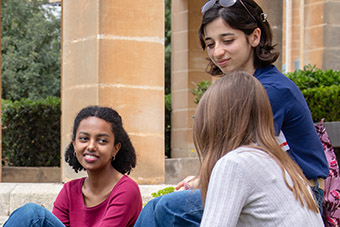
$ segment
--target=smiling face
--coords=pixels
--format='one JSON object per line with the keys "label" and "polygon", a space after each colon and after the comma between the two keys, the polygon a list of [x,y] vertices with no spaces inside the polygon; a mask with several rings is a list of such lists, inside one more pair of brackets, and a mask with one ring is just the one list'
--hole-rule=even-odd
{"label": "smiling face", "polygon": [[242,70],[252,74],[255,72],[253,51],[253,47],[256,47],[259,43],[260,35],[261,31],[257,27],[252,34],[248,36],[240,30],[234,29],[229,26],[221,17],[220,17],[207,24],[204,30],[204,38],[207,50],[208,55],[215,65],[219,67],[223,73],[227,73],[232,72],[236,70]]}
{"label": "smiling face", "polygon": [[82,120],[80,123],[76,133],[76,136],[73,142],[74,149],[76,153],[76,156],[80,164],[88,171],[99,170],[109,168],[113,168],[111,164],[112,159],[118,152],[120,148],[121,144],[119,143],[114,146],[115,137],[112,131],[111,124],[102,119],[95,117],[89,117]]}

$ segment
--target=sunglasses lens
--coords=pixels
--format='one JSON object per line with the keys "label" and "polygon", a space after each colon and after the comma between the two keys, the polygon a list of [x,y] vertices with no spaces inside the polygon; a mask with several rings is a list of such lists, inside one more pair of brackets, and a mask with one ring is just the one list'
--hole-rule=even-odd
{"label": "sunglasses lens", "polygon": [[[234,5],[237,1],[238,0],[209,0],[209,1],[205,3],[201,9],[201,12],[203,15],[210,9],[218,2],[220,6],[225,7],[230,7]],[[242,5],[247,12],[256,23],[257,23],[257,21],[254,16],[253,16],[245,5],[242,0],[239,0]],[[266,21],[266,19],[263,19],[263,21]]]}
{"label": "sunglasses lens", "polygon": [[224,7],[228,7],[233,6],[236,2],[238,0],[219,0],[219,4]]}
{"label": "sunglasses lens", "polygon": [[204,14],[205,14],[205,12],[209,10],[209,9],[213,7],[217,0],[211,0],[207,2],[206,2],[201,9],[201,13]]}
{"label": "sunglasses lens", "polygon": [[[210,9],[214,6],[217,1],[218,0],[211,0],[207,2],[206,2],[204,6],[202,7],[201,12],[203,14],[204,14]],[[236,2],[238,0],[220,0],[218,1],[220,5],[224,7],[228,7],[233,6]]]}

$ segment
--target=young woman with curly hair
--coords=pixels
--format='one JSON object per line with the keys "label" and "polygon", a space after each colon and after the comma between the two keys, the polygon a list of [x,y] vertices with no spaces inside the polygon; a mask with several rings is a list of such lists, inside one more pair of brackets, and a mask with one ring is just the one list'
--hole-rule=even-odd
{"label": "young woman with curly hair", "polygon": [[119,114],[111,108],[96,106],[90,106],[81,110],[75,118],[73,129],[72,140],[67,149],[65,155],[65,159],[75,171],[86,170],[88,176],[83,178],[72,180],[64,184],[62,189],[56,199],[52,213],[38,205],[30,203],[20,208],[13,212],[4,226],[8,227],[13,226],[87,226],[91,227],[100,226],[133,226],[142,208],[142,200],[140,191],[138,185],[130,178],[127,175],[136,164],[136,154],[128,135],[122,125],[122,120]]}

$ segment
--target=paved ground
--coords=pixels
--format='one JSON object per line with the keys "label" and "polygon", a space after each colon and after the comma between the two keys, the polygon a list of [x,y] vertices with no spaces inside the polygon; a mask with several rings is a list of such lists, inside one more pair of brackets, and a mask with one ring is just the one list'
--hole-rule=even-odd
{"label": "paved ground", "polygon": [[[46,208],[51,211],[55,199],[62,187],[62,184],[56,183],[0,183],[0,227],[7,219],[9,214],[19,207],[27,203],[32,202],[42,205]],[[153,198],[151,194],[159,190],[174,185],[166,185],[139,185],[141,191],[143,202],[146,203]]]}
{"label": "paved ground", "polygon": [[0,216],[0,225],[1,227],[4,223],[6,219],[7,220],[8,217],[6,216]]}

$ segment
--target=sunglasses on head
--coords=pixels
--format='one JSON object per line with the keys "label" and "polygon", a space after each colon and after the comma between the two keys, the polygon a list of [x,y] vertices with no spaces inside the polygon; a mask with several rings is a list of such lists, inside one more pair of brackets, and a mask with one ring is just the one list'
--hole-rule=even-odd
{"label": "sunglasses on head", "polygon": [[253,16],[245,5],[242,0],[210,0],[209,1],[205,3],[201,9],[201,13],[204,14],[210,9],[217,3],[223,7],[230,7],[232,6],[238,1],[241,3],[244,8],[256,23],[257,23],[257,21],[254,16]]}

